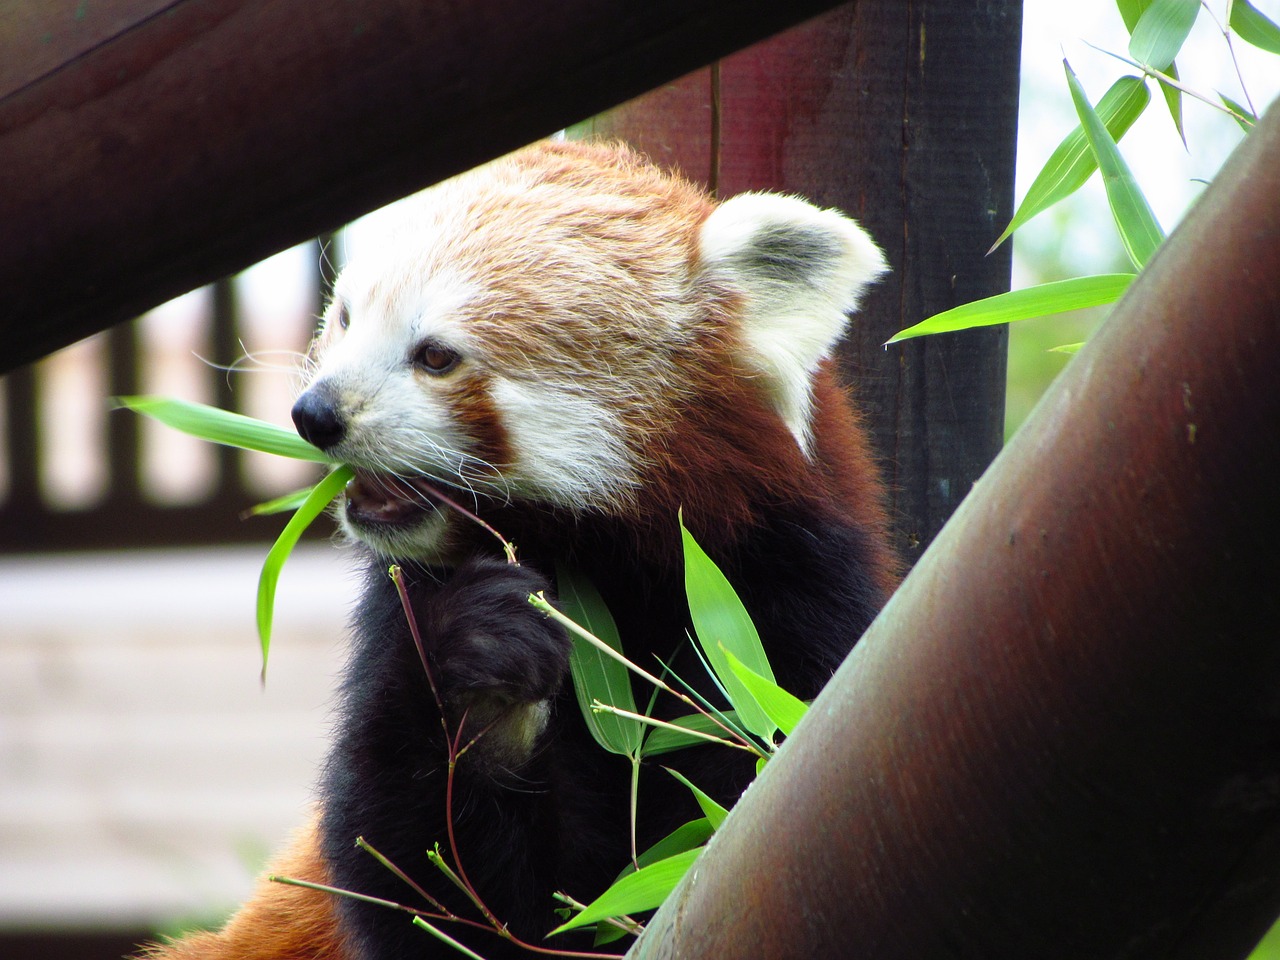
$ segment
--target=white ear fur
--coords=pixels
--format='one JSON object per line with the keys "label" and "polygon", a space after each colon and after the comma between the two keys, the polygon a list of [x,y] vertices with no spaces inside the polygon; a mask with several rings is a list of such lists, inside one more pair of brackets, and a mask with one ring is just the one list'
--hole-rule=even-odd
{"label": "white ear fur", "polygon": [[855,309],[865,288],[888,268],[880,250],[856,222],[835,210],[822,209],[798,198],[774,194],[748,193],[733,197],[718,206],[705,221],[700,234],[700,255],[707,276],[744,296],[743,363],[765,379],[769,394],[806,456],[811,452],[811,378],[846,330],[849,312]]}

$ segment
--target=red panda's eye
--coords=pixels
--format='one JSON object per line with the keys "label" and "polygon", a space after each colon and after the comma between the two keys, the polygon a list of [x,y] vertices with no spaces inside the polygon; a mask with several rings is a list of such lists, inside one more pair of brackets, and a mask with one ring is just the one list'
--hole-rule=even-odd
{"label": "red panda's eye", "polygon": [[439,376],[450,372],[460,363],[461,357],[457,352],[434,342],[428,342],[419,346],[413,357],[414,364],[420,369],[430,374]]}

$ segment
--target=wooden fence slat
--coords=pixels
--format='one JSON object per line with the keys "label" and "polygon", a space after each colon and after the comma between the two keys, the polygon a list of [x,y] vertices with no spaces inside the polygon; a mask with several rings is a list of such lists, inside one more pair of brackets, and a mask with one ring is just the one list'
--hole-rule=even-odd
{"label": "wooden fence slat", "polygon": [[[224,277],[215,282],[212,287],[210,342],[211,356],[217,363],[230,363],[241,354],[237,321],[238,311],[238,295],[234,278]],[[217,496],[233,499],[245,489],[241,476],[243,458],[239,452],[229,447],[219,445],[216,449],[217,479],[216,488]],[[237,399],[227,373],[216,366],[207,366],[202,372],[209,382],[212,405],[227,410],[238,410]]]}
{"label": "wooden fence slat", "polygon": [[171,5],[172,0],[115,0],[89,3],[84,0],[42,0],[37,3],[5,3],[3,10],[3,54],[0,58],[0,98],[5,96],[61,67],[66,61],[86,53],[99,44],[110,40]]}
{"label": "wooden fence slat", "polygon": [[8,501],[24,512],[32,509],[39,500],[39,453],[37,427],[36,375],[32,368],[18,370],[0,380],[6,393],[7,445],[6,455],[9,477]]}
{"label": "wooden fence slat", "polygon": [[[109,512],[115,514],[124,509],[136,509],[139,502],[142,430],[138,417],[117,414],[108,415],[106,419],[108,468]],[[134,322],[118,325],[105,333],[109,392],[113,396],[139,394],[140,370],[138,324]],[[55,424],[41,424],[41,429],[57,429]]]}

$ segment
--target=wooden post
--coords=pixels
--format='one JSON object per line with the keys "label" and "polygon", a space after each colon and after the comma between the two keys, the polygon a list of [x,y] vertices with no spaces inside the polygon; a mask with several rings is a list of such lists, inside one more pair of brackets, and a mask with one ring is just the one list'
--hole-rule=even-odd
{"label": "wooden post", "polygon": [[842,355],[843,369],[868,417],[890,482],[898,552],[912,563],[1002,447],[1006,335],[1004,327],[922,340],[885,349],[881,345],[898,330],[952,306],[1009,289],[1009,245],[990,257],[984,254],[1012,214],[1021,19],[1021,2],[930,2],[905,5],[891,0],[866,0],[844,6],[598,117],[588,132],[623,139],[726,196],[745,190],[791,191],[859,218],[885,250],[894,271],[870,293]]}

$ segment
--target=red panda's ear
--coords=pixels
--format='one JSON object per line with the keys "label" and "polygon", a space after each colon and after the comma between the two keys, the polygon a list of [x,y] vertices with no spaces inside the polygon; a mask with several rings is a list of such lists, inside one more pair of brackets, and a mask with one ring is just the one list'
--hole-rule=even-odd
{"label": "red panda's ear", "polygon": [[818,208],[799,198],[750,192],[721,203],[706,220],[700,234],[701,263],[708,279],[737,291],[743,298],[743,362],[765,379],[772,401],[807,456],[810,447],[811,383],[814,372],[842,336],[865,288],[888,268],[881,251],[857,223],[837,211]]}

